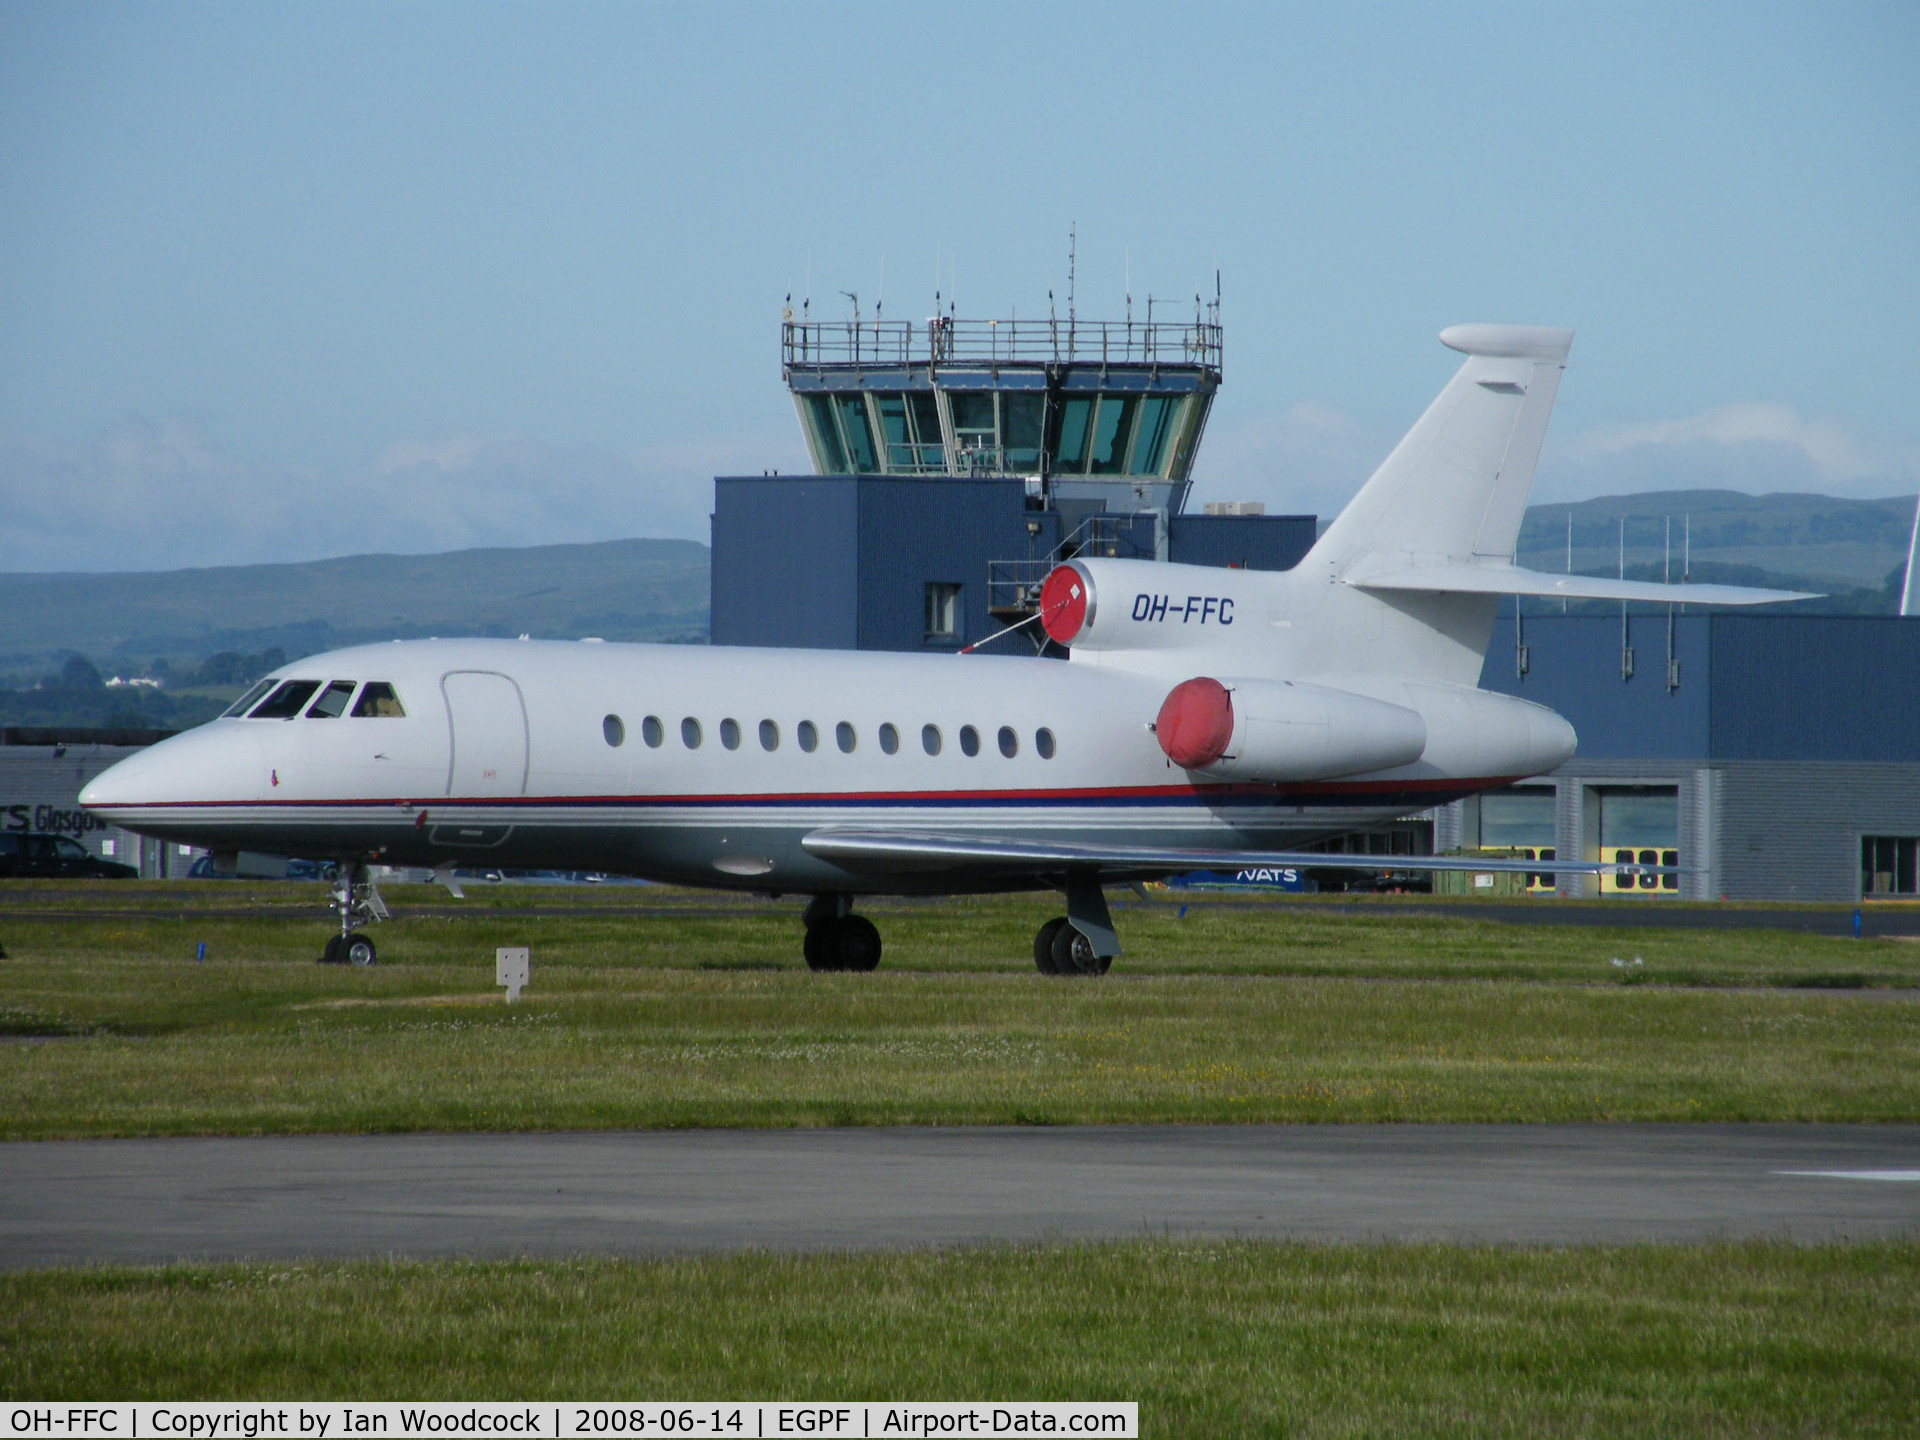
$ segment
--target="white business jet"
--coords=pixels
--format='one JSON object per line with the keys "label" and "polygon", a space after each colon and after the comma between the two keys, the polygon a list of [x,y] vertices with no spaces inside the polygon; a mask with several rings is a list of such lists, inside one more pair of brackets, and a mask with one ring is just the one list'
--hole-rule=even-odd
{"label": "white business jet", "polygon": [[[1786,592],[1550,575],[1516,568],[1511,558],[1572,334],[1569,330],[1466,324],[1439,337],[1468,358],[1440,395],[1294,570],[1273,573],[1112,559],[1072,559],[1048,575],[1036,619],[1070,659],[463,639],[368,645],[305,658],[264,679],[218,720],[150,747],[101,774],[80,802],[110,824],[227,853],[243,849],[341,861],[340,924],[327,958],[371,964],[375,946],[357,926],[386,913],[368,874],[373,863],[431,867],[452,888],[455,865],[588,869],[701,886],[806,895],[804,957],[815,970],[872,970],[882,951],[876,927],[851,911],[855,896],[1059,889],[1068,912],[1038,930],[1034,959],[1045,973],[1102,974],[1120,949],[1100,887],[1204,868],[1327,863],[1288,849],[1553,770],[1575,753],[1575,731],[1552,710],[1476,687],[1501,596],[1737,604],[1802,598]],[[1538,862],[1394,856],[1393,869],[1539,869]]]}

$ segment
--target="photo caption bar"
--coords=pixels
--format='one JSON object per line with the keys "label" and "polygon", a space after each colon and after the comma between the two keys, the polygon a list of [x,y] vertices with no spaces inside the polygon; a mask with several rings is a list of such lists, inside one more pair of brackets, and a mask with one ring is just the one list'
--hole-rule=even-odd
{"label": "photo caption bar", "polygon": [[796,1436],[838,1440],[842,1437],[1095,1436],[1134,1440],[1138,1433],[1138,1402],[609,1402],[543,1402],[534,1403],[384,1402],[111,1403],[90,1405],[16,1402],[5,1406],[5,1436],[69,1440],[338,1440],[373,1436],[381,1440],[439,1440],[446,1437],[536,1437],[544,1440],[598,1440],[667,1436],[712,1440]]}

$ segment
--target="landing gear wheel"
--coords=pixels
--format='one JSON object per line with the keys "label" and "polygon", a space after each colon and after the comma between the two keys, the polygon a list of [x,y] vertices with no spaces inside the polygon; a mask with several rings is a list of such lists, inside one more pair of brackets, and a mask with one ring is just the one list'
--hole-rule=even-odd
{"label": "landing gear wheel", "polygon": [[357,967],[367,967],[375,964],[377,953],[374,944],[368,936],[356,932],[343,937],[338,952],[345,962]]}
{"label": "landing gear wheel", "polygon": [[856,915],[848,915],[841,918],[835,926],[830,939],[841,969],[856,972],[870,972],[876,969],[881,958],[882,942],[877,928],[866,918]]}
{"label": "landing gear wheel", "polygon": [[340,953],[343,937],[339,935],[329,936],[321,956],[317,963],[329,965],[341,964],[346,963]]}
{"label": "landing gear wheel", "polygon": [[1034,942],[1034,960],[1039,973],[1046,975],[1058,974],[1054,959],[1054,944],[1059,931],[1068,924],[1066,917],[1055,917],[1041,926],[1036,934]]}
{"label": "landing gear wheel", "polygon": [[1052,956],[1056,974],[1097,976],[1106,974],[1111,965],[1111,957],[1099,957],[1094,954],[1092,942],[1069,923],[1063,923],[1053,937]]}
{"label": "landing gear wheel", "polygon": [[828,971],[836,968],[833,948],[828,941],[835,922],[827,922],[822,924],[806,927],[803,945],[803,955],[809,969],[816,972]]}

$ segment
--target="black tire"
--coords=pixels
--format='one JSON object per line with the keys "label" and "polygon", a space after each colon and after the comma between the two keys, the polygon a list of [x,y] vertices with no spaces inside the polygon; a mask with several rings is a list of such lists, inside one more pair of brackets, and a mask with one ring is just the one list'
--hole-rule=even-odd
{"label": "black tire", "polygon": [[1110,957],[1096,957],[1091,942],[1078,930],[1069,923],[1063,923],[1053,938],[1052,951],[1056,974],[1096,976],[1105,974],[1110,966]]}
{"label": "black tire", "polygon": [[1059,973],[1055,966],[1053,946],[1059,931],[1069,923],[1065,916],[1053,918],[1041,926],[1036,934],[1034,942],[1034,959],[1037,970],[1044,975],[1054,975]]}
{"label": "black tire", "polygon": [[866,918],[856,915],[841,917],[835,926],[829,941],[837,959],[839,969],[856,972],[870,972],[876,969],[881,958],[882,942],[877,928]]}
{"label": "black tire", "polygon": [[803,944],[803,955],[809,970],[816,972],[825,972],[838,968],[835,948],[829,942],[829,933],[834,929],[836,921],[807,927]]}
{"label": "black tire", "polygon": [[340,953],[343,937],[337,934],[330,936],[317,963],[332,965],[345,963]]}
{"label": "black tire", "polygon": [[376,964],[377,956],[376,947],[370,938],[364,934],[355,932],[345,937],[339,952],[347,964],[363,968]]}

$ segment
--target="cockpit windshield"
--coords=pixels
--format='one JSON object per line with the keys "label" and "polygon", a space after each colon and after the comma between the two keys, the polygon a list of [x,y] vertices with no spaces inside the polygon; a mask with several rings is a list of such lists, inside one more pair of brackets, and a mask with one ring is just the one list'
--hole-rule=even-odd
{"label": "cockpit windshield", "polygon": [[321,686],[318,680],[291,680],[284,683],[252,711],[250,719],[289,719],[299,714],[307,702]]}
{"label": "cockpit windshield", "polygon": [[278,683],[273,677],[259,681],[223,713],[223,718],[232,718],[244,715],[264,695]]}
{"label": "cockpit windshield", "polygon": [[385,682],[367,682],[351,712],[354,717],[400,718],[406,714],[391,683]]}

